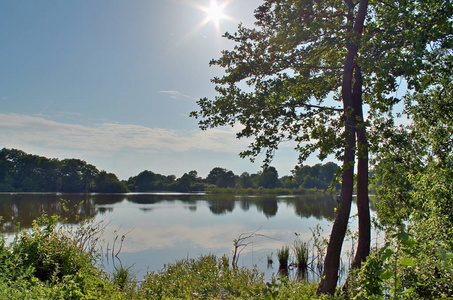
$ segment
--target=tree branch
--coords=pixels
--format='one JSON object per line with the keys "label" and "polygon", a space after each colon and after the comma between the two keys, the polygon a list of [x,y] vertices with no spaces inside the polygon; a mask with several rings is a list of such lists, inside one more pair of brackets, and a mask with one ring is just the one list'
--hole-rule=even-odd
{"label": "tree branch", "polygon": [[[304,107],[310,109],[315,108],[313,109],[326,110],[335,111],[339,112],[343,112],[344,111],[343,108],[330,107],[326,106],[317,105],[305,103],[301,103],[300,106],[300,107]],[[296,107],[298,106],[293,106]]]}

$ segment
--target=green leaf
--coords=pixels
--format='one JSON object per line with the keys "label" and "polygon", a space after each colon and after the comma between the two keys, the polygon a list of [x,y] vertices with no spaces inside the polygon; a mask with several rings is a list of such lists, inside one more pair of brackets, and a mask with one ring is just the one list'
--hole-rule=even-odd
{"label": "green leaf", "polygon": [[408,239],[403,239],[402,238],[401,243],[404,245],[410,248],[413,248],[415,246],[416,242],[412,240]]}
{"label": "green leaf", "polygon": [[414,292],[414,288],[412,287],[406,290],[401,293],[403,295],[411,293],[413,290]]}
{"label": "green leaf", "polygon": [[382,280],[386,280],[391,278],[394,274],[394,272],[387,270],[385,271],[379,276]]}
{"label": "green leaf", "polygon": [[410,236],[409,234],[403,231],[403,232],[398,233],[397,236],[398,240],[403,242],[409,240]]}
{"label": "green leaf", "polygon": [[453,260],[453,253],[451,252],[447,252],[446,254],[446,258],[450,260]]}
{"label": "green leaf", "polygon": [[392,256],[394,252],[390,249],[386,249],[384,252],[383,256],[382,257],[382,261],[386,261],[388,258]]}
{"label": "green leaf", "polygon": [[415,264],[413,260],[414,259],[408,258],[403,258],[402,260],[401,258],[400,264],[403,266],[414,266]]}

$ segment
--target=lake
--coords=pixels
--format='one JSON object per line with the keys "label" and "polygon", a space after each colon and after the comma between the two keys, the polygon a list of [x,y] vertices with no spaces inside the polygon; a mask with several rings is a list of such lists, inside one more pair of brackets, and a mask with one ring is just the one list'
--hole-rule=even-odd
{"label": "lake", "polygon": [[[320,236],[327,237],[330,232],[336,204],[334,196],[322,194],[297,196],[247,196],[199,194],[151,193],[107,194],[0,194],[0,214],[3,218],[1,229],[10,241],[19,221],[22,229],[30,228],[33,220],[45,212],[50,215],[56,214],[66,218],[68,223],[76,226],[79,222],[89,218],[106,226],[102,244],[102,252],[107,253],[114,243],[117,250],[120,246],[121,236],[125,236],[118,257],[124,267],[131,267],[132,272],[140,280],[147,272],[160,270],[167,264],[186,258],[196,258],[204,254],[228,255],[231,260],[234,242],[241,234],[254,232],[256,236],[247,240],[248,244],[240,254],[238,262],[239,266],[251,267],[255,265],[269,278],[278,272],[277,250],[284,246],[292,246],[296,240],[311,241],[310,249],[313,249],[313,235],[311,230],[318,226],[323,230]],[[103,265],[107,271],[113,271],[112,255],[103,255]],[[344,246],[344,253],[351,250],[351,241],[347,241]],[[60,199],[65,199],[68,210],[59,205]],[[267,257],[272,255],[274,262],[272,266],[268,266]],[[351,229],[356,230],[356,220],[352,217]],[[352,206],[351,216],[357,213],[355,205]]]}

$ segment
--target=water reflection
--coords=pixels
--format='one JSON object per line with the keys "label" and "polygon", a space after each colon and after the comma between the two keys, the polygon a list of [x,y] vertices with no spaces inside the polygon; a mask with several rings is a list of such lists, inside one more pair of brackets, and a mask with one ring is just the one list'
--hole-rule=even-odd
{"label": "water reflection", "polygon": [[10,233],[15,232],[18,224],[20,223],[20,228],[25,229],[32,227],[32,222],[44,212],[50,215],[58,215],[65,219],[67,223],[75,224],[90,217],[94,217],[97,213],[96,205],[92,197],[88,195],[78,194],[0,194],[0,216],[2,216],[2,224],[1,228],[2,232]]}
{"label": "water reflection", "polygon": [[[75,224],[88,218],[93,218],[98,214],[102,215],[113,212],[116,204],[122,203],[141,204],[140,211],[151,212],[155,205],[163,203],[179,203],[188,210],[195,213],[200,201],[207,202],[210,212],[215,215],[224,215],[232,212],[236,209],[240,209],[245,212],[254,207],[267,218],[275,217],[278,212],[279,205],[283,203],[294,207],[295,214],[303,218],[314,217],[318,219],[334,217],[335,199],[330,195],[309,195],[285,197],[280,197],[272,195],[253,196],[188,194],[64,194],[42,193],[38,194],[0,194],[0,215],[3,217],[1,231],[9,233],[15,232],[16,224],[20,223],[21,228],[30,228],[33,220],[37,218],[44,212],[50,215],[58,215],[63,217],[67,223]],[[61,206],[62,198],[65,202],[66,210]]]}
{"label": "water reflection", "polygon": [[[283,246],[293,245],[296,231],[300,240],[307,241],[313,237],[310,229],[320,224],[324,229],[325,236],[330,232],[328,219],[334,217],[335,200],[333,196],[325,194],[293,196],[249,196],[202,194],[0,194],[0,214],[3,218],[1,228],[3,232],[10,234],[15,232],[15,225],[20,222],[23,229],[31,227],[32,221],[45,212],[50,215],[60,215],[72,225],[92,217],[95,222],[106,220],[108,224],[104,237],[106,243],[112,243],[115,234],[127,234],[121,253],[121,260],[127,265],[139,266],[136,272],[139,277],[149,270],[158,271],[166,263],[180,259],[212,253],[220,256],[231,253],[234,239],[244,232],[252,232],[259,230],[260,236],[253,240],[241,254],[239,264],[251,267],[258,265],[259,269],[269,274],[276,273],[277,269],[268,269],[266,257]],[[61,199],[65,199],[67,210],[60,205]],[[355,207],[351,213],[355,213]]]}

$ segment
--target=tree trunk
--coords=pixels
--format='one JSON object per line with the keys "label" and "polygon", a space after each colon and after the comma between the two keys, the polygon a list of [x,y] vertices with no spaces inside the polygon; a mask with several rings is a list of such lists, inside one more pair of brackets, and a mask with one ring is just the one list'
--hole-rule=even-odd
{"label": "tree trunk", "polygon": [[361,267],[361,263],[365,261],[370,252],[371,236],[371,228],[369,204],[368,191],[368,143],[366,135],[366,129],[363,115],[362,100],[362,84],[363,86],[361,71],[359,66],[355,66],[355,77],[353,97],[354,101],[354,110],[356,117],[357,124],[356,125],[357,143],[358,147],[357,154],[358,159],[357,178],[357,197],[358,219],[358,228],[359,234],[357,251],[353,262],[350,268],[356,268]]}
{"label": "tree trunk", "polygon": [[350,212],[352,200],[353,186],[354,157],[355,155],[355,133],[352,126],[348,125],[352,121],[347,121],[348,133],[346,139],[347,141],[347,145],[344,150],[344,155],[342,181],[340,200],[335,221],[333,225],[331,234],[324,263],[324,270],[322,278],[317,291],[318,294],[323,293],[333,294],[337,284],[340,259],[342,246],[347,228]]}
{"label": "tree trunk", "polygon": [[361,82],[356,82],[353,86],[354,72],[359,46],[360,39],[362,35],[364,22],[367,12],[368,4],[368,0],[360,0],[356,17],[354,18],[354,11],[355,5],[352,0],[344,0],[349,8],[347,25],[350,26],[350,36],[347,42],[347,50],[348,50],[344,67],[342,85],[342,95],[345,123],[346,143],[344,151],[343,167],[343,171],[340,203],[337,216],[333,225],[324,264],[324,272],[317,291],[318,294],[325,293],[330,294],[334,294],[338,279],[338,272],[342,246],[347,228],[352,200],[355,154],[356,132],[356,114],[354,111],[354,91],[361,90]]}

